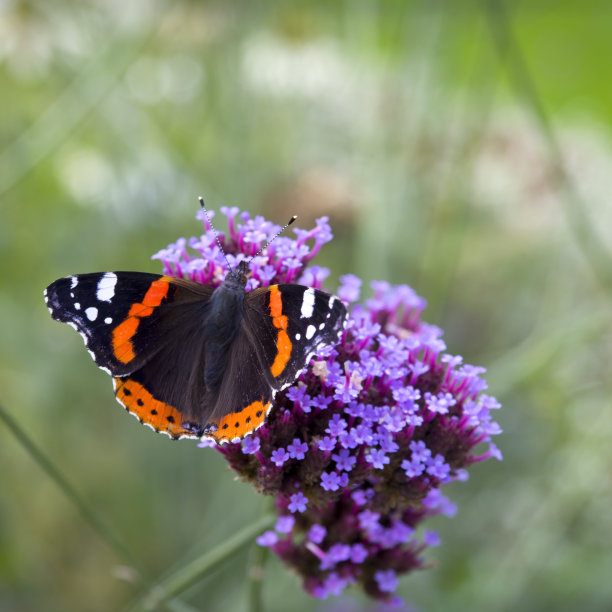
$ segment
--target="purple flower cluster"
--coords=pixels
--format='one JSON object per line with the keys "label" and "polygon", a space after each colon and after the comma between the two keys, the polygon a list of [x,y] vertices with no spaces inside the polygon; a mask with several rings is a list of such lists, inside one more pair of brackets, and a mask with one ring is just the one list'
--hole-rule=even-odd
{"label": "purple flower cluster", "polygon": [[[318,219],[314,229],[308,231],[297,228],[293,230],[298,236],[297,240],[282,236],[276,238],[263,255],[254,257],[249,266],[250,274],[246,290],[278,283],[298,283],[320,289],[329,272],[326,268],[311,265],[308,270],[304,270],[305,264],[317,254],[321,246],[332,239],[328,218]],[[199,210],[196,217],[204,223],[205,233],[198,237],[193,237],[188,241],[183,237],[151,257],[162,261],[164,274],[180,278],[184,278],[216,288],[223,280],[228,271],[226,260],[216,241],[216,237],[209,220],[214,217],[214,211]],[[243,260],[255,255],[269,239],[282,228],[258,216],[252,219],[248,212],[242,212],[236,207],[221,207],[221,212],[228,218],[229,233],[219,232],[218,238],[233,269]]]}
{"label": "purple flower cluster", "polygon": [[[295,384],[276,396],[275,405],[264,426],[240,442],[216,447],[242,479],[252,483],[259,492],[275,496],[279,519],[274,529],[259,536],[258,543],[271,549],[302,576],[305,588],[317,598],[338,595],[350,584],[360,584],[371,597],[393,602],[400,574],[425,566],[424,549],[440,544],[436,532],[418,530],[423,519],[438,514],[454,515],[455,507],[439,490],[442,484],[467,478],[466,466],[500,454],[490,437],[501,432],[490,413],[501,405],[485,392],[484,369],[462,363],[462,358],[446,353],[441,330],[420,320],[426,302],[409,287],[373,282],[373,297],[359,304],[361,280],[346,274],[337,293],[351,308],[348,324],[339,344],[318,354]],[[251,262],[248,289],[275,283],[298,283],[320,288],[329,270],[306,264],[332,236],[325,217],[310,231],[296,229],[297,240],[281,237]],[[163,260],[164,272],[216,287],[229,271],[204,215],[206,234],[188,241],[182,239],[153,257]],[[232,266],[256,252],[279,228],[260,217],[251,218],[236,208],[221,208],[229,222],[229,232],[219,236]],[[198,255],[186,252],[187,243]]]}

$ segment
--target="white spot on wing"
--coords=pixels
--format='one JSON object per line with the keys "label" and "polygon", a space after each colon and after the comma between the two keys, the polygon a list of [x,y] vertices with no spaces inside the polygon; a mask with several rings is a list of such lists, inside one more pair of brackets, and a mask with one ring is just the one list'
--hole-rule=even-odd
{"label": "white spot on wing", "polygon": [[78,278],[76,276],[72,276],[71,279],[71,287],[69,288],[73,289],[77,286],[78,282]]}
{"label": "white spot on wing", "polygon": [[316,331],[316,330],[315,326],[311,325],[310,324],[307,328],[306,333],[305,335],[308,340],[312,339]]}
{"label": "white spot on wing", "polygon": [[88,307],[85,311],[85,313],[87,317],[91,322],[95,321],[98,315],[98,309],[94,307]]}
{"label": "white spot on wing", "polygon": [[296,333],[295,335],[295,339],[299,341],[301,339],[301,335],[300,333]]}
{"label": "white spot on wing", "polygon": [[330,310],[332,309],[336,300],[336,297],[332,295],[331,294],[328,304],[328,306]]}
{"label": "white spot on wing", "polygon": [[111,301],[115,294],[115,287],[117,283],[117,275],[111,271],[103,275],[100,279],[97,286],[97,299],[101,301],[111,302]]}
{"label": "white spot on wing", "polygon": [[81,308],[81,306],[79,302],[75,302],[74,307],[76,310],[80,310]]}
{"label": "white spot on wing", "polygon": [[106,317],[104,320],[105,323],[108,324],[112,323],[112,318],[110,317]]}
{"label": "white spot on wing", "polygon": [[301,318],[309,318],[312,316],[314,307],[315,297],[314,289],[309,288],[305,291],[301,308]]}

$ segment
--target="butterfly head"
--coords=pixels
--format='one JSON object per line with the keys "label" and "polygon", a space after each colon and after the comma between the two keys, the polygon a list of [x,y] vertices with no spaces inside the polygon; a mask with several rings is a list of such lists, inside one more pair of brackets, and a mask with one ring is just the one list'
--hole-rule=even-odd
{"label": "butterfly head", "polygon": [[227,275],[225,279],[225,284],[235,286],[244,289],[247,283],[248,261],[244,260],[239,262],[236,268],[230,271]]}

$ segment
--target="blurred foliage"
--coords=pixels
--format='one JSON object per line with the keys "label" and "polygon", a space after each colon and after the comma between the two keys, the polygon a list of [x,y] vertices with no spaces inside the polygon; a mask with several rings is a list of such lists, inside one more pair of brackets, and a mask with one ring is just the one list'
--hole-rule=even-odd
{"label": "blurred foliage", "polygon": [[[505,432],[498,442],[506,459],[474,466],[471,481],[446,488],[460,509],[456,518],[435,520],[443,540],[428,571],[402,579],[401,595],[420,610],[607,610],[611,609],[612,454],[610,290],[608,246],[612,239],[611,163],[612,82],[610,78],[612,5],[606,1],[537,0],[530,2],[461,1],[233,2],[61,0],[57,2],[0,2],[0,398],[6,409],[153,576],[167,576],[259,518],[266,502],[233,478],[221,457],[190,442],[173,443],[138,425],[114,404],[110,382],[88,359],[76,334],[50,320],[41,291],[53,279],[71,273],[119,269],[159,270],[149,256],[178,237],[199,232],[196,196],[203,193],[209,206],[238,205],[280,223],[297,213],[304,228],[317,216],[329,215],[337,238],[316,261],[333,269],[329,289],[344,272],[409,284],[430,301],[424,319],[443,328],[450,351],[489,368],[490,391],[505,404],[498,418]],[[0,426],[0,609],[24,611],[125,610],[143,593],[125,562],[89,524],[7,428]],[[243,551],[182,598],[200,610],[247,610],[248,551]],[[306,596],[290,573],[270,558],[262,591],[267,610],[344,610],[374,609],[356,596],[321,603]]]}

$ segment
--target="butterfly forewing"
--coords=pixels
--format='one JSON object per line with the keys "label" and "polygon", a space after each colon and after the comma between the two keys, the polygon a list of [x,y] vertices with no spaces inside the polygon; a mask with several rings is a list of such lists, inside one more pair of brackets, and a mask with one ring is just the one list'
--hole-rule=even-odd
{"label": "butterfly forewing", "polygon": [[273,285],[247,294],[245,323],[249,329],[259,329],[263,327],[262,318],[268,319],[266,333],[258,334],[255,341],[263,374],[275,389],[280,390],[293,383],[320,348],[337,344],[346,323],[347,311],[343,303],[336,297],[320,290],[299,285]]}
{"label": "butterfly forewing", "polygon": [[[118,359],[113,346],[113,330],[126,319],[133,304],[140,303],[153,283],[161,279],[159,275],[139,273],[124,273],[109,272],[77,275],[58,279],[45,289],[45,300],[53,318],[71,325],[82,337],[90,353],[98,365],[116,375],[128,374],[142,361],[144,355],[137,356],[132,363],[126,363],[125,357]],[[119,351],[119,339],[116,344]]]}

